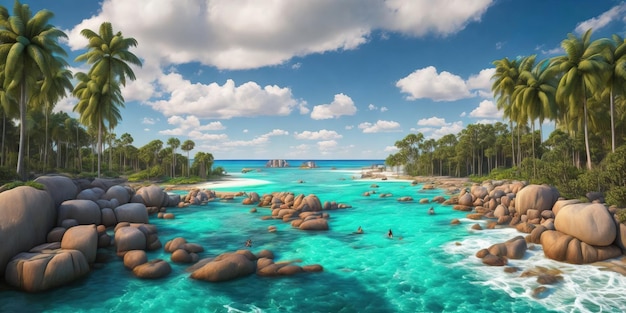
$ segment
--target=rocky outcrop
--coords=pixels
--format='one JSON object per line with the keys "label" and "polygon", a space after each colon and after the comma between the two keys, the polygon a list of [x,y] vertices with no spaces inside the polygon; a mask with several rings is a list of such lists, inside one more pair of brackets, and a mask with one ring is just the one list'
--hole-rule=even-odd
{"label": "rocky outcrop", "polygon": [[147,224],[149,221],[147,210],[145,205],[141,203],[127,203],[117,207],[113,210],[116,218],[117,222],[142,223]]}
{"label": "rocky outcrop", "polygon": [[515,209],[520,215],[524,215],[530,209],[534,209],[540,212],[544,210],[550,210],[559,197],[559,193],[555,188],[545,185],[528,185],[520,190],[516,195],[515,200]]}
{"label": "rocky outcrop", "polygon": [[13,258],[6,267],[6,272],[5,279],[8,284],[28,292],[38,292],[64,285],[88,274],[90,269],[87,260],[82,252],[77,250],[63,249],[49,250],[47,249],[37,253],[27,252],[20,253]]}
{"label": "rocky outcrop", "polygon": [[604,246],[593,246],[581,241],[575,237],[556,231],[546,230],[541,235],[540,240],[545,256],[551,259],[574,264],[586,264],[621,256],[622,252],[620,248],[614,245]]}
{"label": "rocky outcrop", "polygon": [[0,193],[0,277],[4,276],[4,270],[10,259],[20,252],[27,251],[35,246],[46,242],[48,233],[56,225],[56,211],[54,207],[54,202],[48,192],[25,186],[22,186]]}
{"label": "rocky outcrop", "polygon": [[163,189],[156,185],[152,185],[143,187],[136,191],[136,195],[146,207],[161,207],[168,198],[167,193]]}
{"label": "rocky outcrop", "polygon": [[91,200],[66,200],[58,208],[58,215],[57,222],[60,226],[64,220],[73,219],[77,221],[81,225],[93,224],[97,225],[101,224],[101,213],[100,208],[97,203]]}
{"label": "rocky outcrop", "polygon": [[572,236],[587,244],[595,246],[607,246],[615,242],[617,231],[615,222],[613,216],[609,213],[608,209],[605,205],[597,203],[581,203],[563,206],[560,210],[554,221],[554,226],[556,230],[568,235]]}
{"label": "rocky outcrop", "polygon": [[58,207],[62,203],[67,200],[75,199],[78,193],[78,189],[74,182],[70,178],[63,176],[41,176],[37,178],[36,177],[35,181],[44,185],[46,190],[50,195],[54,202],[54,208]]}
{"label": "rocky outcrop", "polygon": [[220,255],[200,268],[192,272],[191,278],[199,280],[203,280],[213,282],[217,282],[226,281],[249,275],[255,272],[256,264],[255,265],[256,257],[250,253],[246,253],[240,251],[233,253],[225,253]]}

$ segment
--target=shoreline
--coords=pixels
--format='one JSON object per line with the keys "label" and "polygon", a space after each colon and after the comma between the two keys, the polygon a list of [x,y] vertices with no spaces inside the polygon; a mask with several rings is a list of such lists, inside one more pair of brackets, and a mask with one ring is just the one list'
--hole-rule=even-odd
{"label": "shoreline", "polygon": [[[471,183],[469,178],[463,177],[437,176],[418,176],[398,175],[394,172],[377,172],[373,175],[369,172],[362,174],[360,178],[354,178],[354,180],[373,181],[383,181],[387,180],[396,181],[405,181],[414,183],[423,184],[431,189],[435,188],[440,189],[452,189],[464,187]],[[228,188],[235,188],[261,185],[270,183],[270,181],[261,179],[251,178],[235,177],[230,175],[226,175],[218,179],[194,184],[176,185],[161,184],[160,186],[167,191],[173,190],[178,191],[189,191],[193,189],[201,189]]]}

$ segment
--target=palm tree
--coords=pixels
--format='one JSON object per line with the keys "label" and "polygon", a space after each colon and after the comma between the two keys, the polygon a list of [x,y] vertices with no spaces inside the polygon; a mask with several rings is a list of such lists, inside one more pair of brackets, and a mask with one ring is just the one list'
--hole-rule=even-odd
{"label": "palm tree", "polygon": [[117,106],[124,102],[118,85],[112,85],[113,89],[106,93],[103,93],[102,80],[93,78],[84,73],[80,72],[75,75],[79,83],[74,88],[73,93],[79,100],[72,110],[80,114],[80,122],[90,128],[97,130],[97,149],[98,177],[100,177],[101,171],[102,138],[105,120],[111,123],[117,124],[117,121],[121,119],[121,115]]}
{"label": "palm tree", "polygon": [[87,91],[81,91],[81,99],[89,102],[82,107],[94,107],[86,111],[90,116],[83,118],[81,112],[81,120],[89,120],[89,124],[97,124],[99,132],[98,170],[98,176],[100,176],[100,170],[102,142],[101,138],[104,119],[108,120],[110,130],[112,130],[121,118],[118,107],[124,107],[124,100],[121,94],[120,85],[125,86],[127,77],[131,80],[136,80],[135,75],[128,63],[141,67],[141,62],[129,49],[138,45],[134,38],[124,38],[120,31],[114,34],[111,23],[105,22],[100,25],[99,34],[89,29],[83,29],[80,34],[89,40],[87,52],[74,59],[79,62],[86,62],[93,65],[84,77],[77,77],[80,81],[79,85],[83,83],[88,86],[81,86],[81,88],[89,87]]}
{"label": "palm tree", "polygon": [[[36,90],[33,96],[33,101],[43,104],[43,108],[45,115],[45,132],[44,155],[44,172],[46,171],[46,167],[48,163],[49,140],[49,136],[48,132],[49,128],[49,117],[56,103],[62,98],[66,96],[66,90],[72,90],[73,88],[71,81],[72,73],[68,69],[60,68],[55,71],[51,77],[42,80],[38,82],[40,86],[47,85],[49,90],[43,90],[43,88]],[[45,80],[47,79],[51,82],[48,83]],[[60,61],[59,64],[63,64]]]}
{"label": "palm tree", "polygon": [[568,38],[562,41],[561,45],[566,54],[562,56],[553,57],[553,66],[557,66],[559,70],[562,74],[556,92],[556,100],[567,105],[570,111],[577,111],[573,108],[583,105],[583,117],[577,116],[583,119],[584,136],[588,170],[592,168],[589,144],[588,125],[588,108],[587,99],[598,92],[605,81],[604,76],[607,71],[608,66],[602,54],[604,46],[602,41],[591,41],[591,36],[592,30],[589,29],[579,38],[572,34],[568,34]]}
{"label": "palm tree", "polygon": [[606,88],[605,92],[609,93],[610,104],[611,136],[611,151],[615,153],[615,117],[614,119],[615,112],[614,101],[616,94],[624,94],[624,87],[626,84],[626,40],[615,34],[612,37],[612,42],[607,40],[606,43],[606,60],[610,67],[608,71]]}
{"label": "palm tree", "polygon": [[59,68],[53,65],[57,62],[56,56],[65,56],[66,53],[57,40],[61,37],[67,37],[65,33],[48,23],[53,16],[53,12],[46,10],[39,11],[33,16],[29,6],[16,0],[14,6],[12,16],[10,16],[7,9],[0,5],[0,64],[5,64],[4,70],[0,74],[3,78],[3,88],[18,99],[20,122],[20,137],[17,167],[17,172],[22,181],[27,179],[24,163],[24,154],[26,146],[26,119],[27,103],[30,96],[37,84],[37,80],[44,77],[44,83],[41,88],[48,91],[50,79]]}
{"label": "palm tree", "polygon": [[195,145],[195,144],[191,139],[190,141],[189,139],[184,141],[181,147],[182,150],[187,152],[187,175],[189,178],[190,174],[190,167],[191,165],[189,156],[189,152],[194,149]]}
{"label": "palm tree", "polygon": [[[531,134],[534,134],[535,120],[539,120],[540,128],[546,118],[551,119],[556,118],[557,114],[557,109],[555,97],[556,91],[556,68],[548,66],[549,60],[544,60],[532,68],[532,70],[525,70],[520,73],[520,79],[521,83],[515,86],[512,97],[515,102],[515,106],[526,112],[526,116],[532,121],[531,128]],[[535,140],[532,140],[533,168],[535,171],[535,160]]]}
{"label": "palm tree", "polygon": [[176,161],[176,150],[180,145],[180,140],[176,138],[173,137],[168,139],[167,143],[172,150],[172,176],[175,177]]}
{"label": "palm tree", "polygon": [[[494,61],[493,63],[496,67],[496,71],[492,77],[493,81],[492,90],[496,99],[496,105],[498,109],[504,110],[504,116],[509,118],[509,128],[513,131],[512,123],[517,117],[512,107],[512,95],[519,78],[519,63],[515,60],[510,60],[507,58],[502,58],[504,59]],[[512,163],[515,167],[515,145],[513,140],[511,140],[512,154]]]}

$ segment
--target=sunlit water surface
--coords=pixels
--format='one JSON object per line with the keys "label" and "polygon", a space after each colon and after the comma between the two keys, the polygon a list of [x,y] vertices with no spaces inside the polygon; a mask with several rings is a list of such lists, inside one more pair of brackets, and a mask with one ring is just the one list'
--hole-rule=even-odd
{"label": "sunlit water surface", "polygon": [[[175,220],[162,220],[151,216],[151,223],[157,225],[162,243],[179,236],[205,247],[201,257],[209,257],[243,248],[246,239],[253,239],[253,253],[265,249],[273,251],[278,261],[299,260],[301,265],[320,264],[325,268],[322,273],[305,273],[290,277],[268,278],[253,275],[225,283],[212,283],[190,279],[185,265],[172,264],[173,273],[161,280],[139,280],[124,268],[121,258],[114,257],[101,268],[94,269],[86,278],[65,287],[39,294],[28,294],[11,290],[0,290],[0,312],[450,312],[621,312],[626,310],[626,279],[622,275],[600,270],[593,266],[573,266],[545,259],[540,246],[528,251],[523,260],[511,260],[510,265],[521,269],[515,273],[505,273],[502,267],[486,267],[474,255],[478,250],[519,235],[514,229],[503,229],[476,231],[469,229],[476,221],[467,220],[464,213],[439,204],[419,204],[419,199],[445,195],[441,190],[422,191],[421,185],[412,186],[408,181],[359,180],[361,168],[383,162],[374,160],[343,161],[318,161],[317,169],[298,169],[299,161],[291,161],[293,168],[266,169],[263,161],[217,161],[215,166],[222,166],[234,177],[259,179],[259,184],[226,188],[217,190],[256,192],[261,194],[288,190],[296,194],[315,194],[323,201],[335,201],[352,205],[349,209],[330,211],[329,231],[315,232],[300,231],[279,220],[262,220],[261,216],[270,214],[269,209],[259,208],[257,213],[250,213],[251,206],[241,205],[241,198],[231,202],[211,202],[206,205],[168,209],[176,215]],[[540,286],[534,277],[520,277],[521,271],[538,266],[562,269],[563,282],[551,286],[541,299],[532,297],[532,290]],[[170,257],[161,250],[149,253],[149,259]],[[410,195],[415,201],[403,204],[395,199]],[[241,175],[241,169],[247,167],[261,169]],[[460,218],[463,224],[454,226],[449,223],[454,218]],[[275,234],[266,230],[271,224],[279,228]],[[362,193],[376,189],[377,194],[366,197]],[[361,235],[352,234],[360,226],[366,231]],[[379,193],[392,193],[394,197],[380,198]],[[388,229],[393,229],[393,240],[386,237]],[[427,211],[433,205],[436,215],[428,215]]]}

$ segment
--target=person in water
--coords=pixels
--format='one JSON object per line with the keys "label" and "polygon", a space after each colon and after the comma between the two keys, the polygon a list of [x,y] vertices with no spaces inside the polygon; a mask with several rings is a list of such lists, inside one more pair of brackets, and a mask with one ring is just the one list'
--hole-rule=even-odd
{"label": "person in water", "polygon": [[363,232],[362,228],[363,227],[359,226],[356,232],[358,234],[362,234]]}
{"label": "person in water", "polygon": [[434,208],[432,207],[430,207],[429,211],[428,209],[428,214],[430,215],[434,215],[435,213]]}
{"label": "person in water", "polygon": [[388,234],[388,238],[393,238],[393,234],[391,229],[389,229]]}
{"label": "person in water", "polygon": [[252,243],[251,239],[248,239],[245,244],[246,247],[252,247]]}

